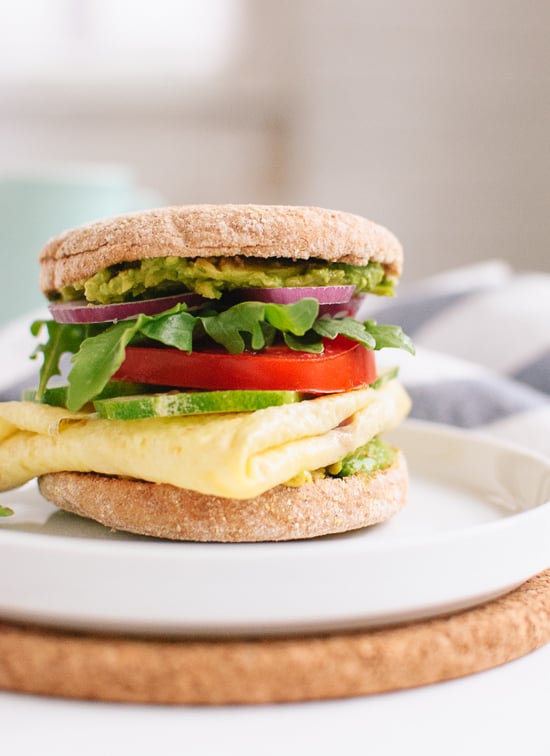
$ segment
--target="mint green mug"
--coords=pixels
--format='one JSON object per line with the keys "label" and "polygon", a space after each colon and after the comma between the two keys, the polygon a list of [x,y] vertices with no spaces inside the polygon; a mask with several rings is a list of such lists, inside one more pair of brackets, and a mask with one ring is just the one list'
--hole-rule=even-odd
{"label": "mint green mug", "polygon": [[135,185],[132,171],[125,166],[88,164],[84,165],[58,165],[39,168],[0,170],[0,279],[2,284],[0,302],[0,324],[44,304],[38,281],[39,274],[38,255],[47,240],[65,230],[90,221],[162,204],[159,194],[142,190]]}

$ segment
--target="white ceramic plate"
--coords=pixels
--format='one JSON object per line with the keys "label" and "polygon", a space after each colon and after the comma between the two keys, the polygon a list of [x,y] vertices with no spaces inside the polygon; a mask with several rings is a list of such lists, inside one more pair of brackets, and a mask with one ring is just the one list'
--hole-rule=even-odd
{"label": "white ceramic plate", "polygon": [[342,535],[295,542],[269,544],[200,544],[174,543],[112,532],[96,523],[59,511],[41,498],[34,484],[0,496],[0,504],[16,509],[16,516],[0,520],[0,617],[89,630],[192,635],[273,634],[369,627],[435,615],[471,606],[504,593],[550,565],[550,461],[471,433],[418,422],[408,422],[391,436],[406,451],[411,471],[411,499],[408,507],[386,524]]}

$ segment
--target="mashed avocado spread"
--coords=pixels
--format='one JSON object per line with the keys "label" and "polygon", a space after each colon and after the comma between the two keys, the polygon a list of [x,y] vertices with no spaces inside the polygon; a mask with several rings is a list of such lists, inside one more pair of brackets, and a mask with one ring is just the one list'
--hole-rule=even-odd
{"label": "mashed avocado spread", "polygon": [[354,266],[343,263],[328,263],[323,260],[291,261],[284,259],[266,259],[239,257],[220,257],[187,259],[175,256],[168,256],[115,265],[100,271],[90,278],[62,288],[58,294],[64,302],[85,298],[88,302],[96,304],[108,304],[190,291],[211,299],[218,299],[226,292],[245,287],[261,287],[265,288],[340,285],[355,285],[357,294],[369,292],[381,295],[393,295],[393,281],[385,275],[383,268],[379,263],[370,262],[365,266]]}
{"label": "mashed avocado spread", "polygon": [[366,444],[360,447],[335,464],[311,472],[305,471],[288,481],[286,485],[293,487],[327,477],[336,477],[341,478],[356,474],[370,475],[379,470],[385,469],[391,466],[395,460],[397,454],[397,450],[376,436]]}

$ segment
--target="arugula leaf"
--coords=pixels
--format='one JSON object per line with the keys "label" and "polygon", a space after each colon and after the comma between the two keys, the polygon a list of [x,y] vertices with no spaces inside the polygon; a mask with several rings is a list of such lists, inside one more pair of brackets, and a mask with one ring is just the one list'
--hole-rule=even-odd
{"label": "arugula leaf", "polygon": [[314,299],[304,299],[289,305],[281,305],[272,303],[250,302],[242,302],[220,313],[198,318],[207,334],[215,341],[223,346],[232,354],[242,353],[247,345],[242,335],[250,335],[250,347],[254,350],[260,350],[273,341],[274,329],[284,334],[290,333],[300,337],[306,334],[314,323],[318,313],[318,302]]}
{"label": "arugula leaf", "polygon": [[378,325],[375,320],[368,320],[363,323],[366,330],[373,336],[376,341],[375,349],[390,348],[400,348],[414,355],[415,351],[414,345],[410,337],[404,333],[401,327],[396,325]]}
{"label": "arugula leaf", "polygon": [[319,304],[317,300],[313,298],[306,298],[289,305],[278,305],[271,302],[265,306],[265,319],[280,332],[293,334],[297,336],[302,336],[311,329],[318,315],[319,309]]}
{"label": "arugula leaf", "polygon": [[174,308],[156,317],[148,317],[145,321],[145,315],[140,331],[144,336],[180,350],[190,352],[192,351],[193,333],[195,326],[197,322],[197,318],[187,312],[185,305],[179,305]]}
{"label": "arugula leaf", "polygon": [[31,357],[35,360],[39,353],[43,353],[43,361],[40,370],[40,377],[36,400],[41,401],[50,378],[56,375],[60,375],[60,361],[63,354],[77,352],[81,343],[86,336],[87,329],[85,325],[75,324],[60,324],[53,320],[32,322],[31,332],[35,337],[39,336],[45,326],[48,334],[48,342],[38,345]]}
{"label": "arugula leaf", "polygon": [[4,507],[0,505],[0,517],[7,517],[11,516],[15,513],[14,512],[11,508],[7,507]]}
{"label": "arugula leaf", "polygon": [[376,380],[370,384],[371,388],[377,389],[394,379],[398,376],[399,372],[399,367],[393,367],[380,374]]}
{"label": "arugula leaf", "polygon": [[139,331],[147,316],[141,315],[135,320],[121,321],[113,325],[98,335],[85,339],[80,346],[79,350],[72,358],[72,368],[68,376],[69,387],[67,397],[67,408],[72,411],[76,411],[102,391],[111,377],[118,369],[124,360],[126,347],[131,340]]}
{"label": "arugula leaf", "polygon": [[319,354],[324,351],[324,345],[321,337],[312,330],[309,330],[304,336],[297,336],[289,332],[284,332],[283,337],[286,345],[294,351],[298,351]]}
{"label": "arugula leaf", "polygon": [[274,343],[277,333],[277,329],[273,327],[270,323],[264,321],[260,323],[263,334],[266,347],[270,346]]}
{"label": "arugula leaf", "polygon": [[316,321],[313,327],[314,331],[323,337],[333,339],[339,335],[343,335],[352,340],[360,342],[368,349],[376,349],[376,340],[365,328],[363,324],[350,317],[338,318],[334,318],[322,317]]}
{"label": "arugula leaf", "polygon": [[246,346],[242,334],[249,334],[251,338],[251,346],[253,350],[261,350],[265,345],[264,334],[260,324],[264,320],[266,304],[259,302],[242,302],[218,314],[207,317],[200,317],[201,322],[207,334],[217,343],[221,344],[230,354],[239,354],[243,352]]}

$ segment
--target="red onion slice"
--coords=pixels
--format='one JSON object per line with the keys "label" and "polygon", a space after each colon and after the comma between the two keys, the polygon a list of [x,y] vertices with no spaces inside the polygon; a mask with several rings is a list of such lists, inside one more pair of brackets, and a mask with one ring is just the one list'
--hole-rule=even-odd
{"label": "red onion slice", "polygon": [[346,304],[352,298],[355,288],[352,284],[331,286],[291,287],[285,288],[281,287],[267,288],[254,287],[239,289],[234,293],[244,301],[256,301],[279,304],[291,304],[305,298],[312,298],[317,299],[320,305]]}
{"label": "red onion slice", "polygon": [[361,296],[355,296],[346,303],[338,304],[321,304],[319,307],[319,316],[342,317],[355,317],[365,297]]}
{"label": "red onion slice", "polygon": [[100,305],[90,304],[82,300],[73,302],[55,303],[48,306],[54,320],[60,323],[98,323],[122,320],[142,314],[151,315],[157,314],[167,310],[179,303],[184,303],[190,306],[200,305],[206,300],[196,293],[186,293],[175,295],[138,301]]}

